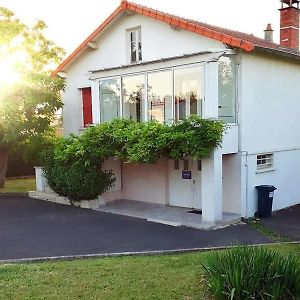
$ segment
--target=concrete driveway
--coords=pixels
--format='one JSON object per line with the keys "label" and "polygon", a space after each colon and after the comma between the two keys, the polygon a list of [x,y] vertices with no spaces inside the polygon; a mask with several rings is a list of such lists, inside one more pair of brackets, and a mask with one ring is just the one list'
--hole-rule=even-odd
{"label": "concrete driveway", "polygon": [[214,231],[205,231],[183,227],[175,227],[149,222],[139,219],[61,205],[23,197],[10,197],[0,196],[0,260],[26,258],[99,254],[164,250],[171,250],[231,245],[238,243],[249,244],[269,242],[269,239],[263,236],[247,225],[236,225]]}

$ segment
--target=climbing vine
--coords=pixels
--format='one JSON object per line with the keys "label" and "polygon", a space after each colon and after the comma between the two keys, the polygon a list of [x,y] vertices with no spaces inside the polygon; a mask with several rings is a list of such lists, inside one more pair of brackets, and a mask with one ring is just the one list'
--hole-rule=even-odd
{"label": "climbing vine", "polygon": [[196,159],[201,159],[208,156],[213,149],[220,146],[225,126],[222,122],[215,120],[206,120],[196,116],[192,116],[173,125],[161,124],[155,121],[147,122],[139,122],[123,119],[118,119],[88,128],[81,136],[72,136],[60,139],[54,143],[52,148],[44,152],[44,168],[46,177],[51,188],[56,192],[73,200],[88,199],[93,199],[98,195],[107,191],[113,186],[115,179],[112,171],[102,171],[102,165],[105,160],[111,157],[118,158],[125,162],[148,163],[155,163],[160,157],[167,157],[171,159],[182,159],[189,157]]}

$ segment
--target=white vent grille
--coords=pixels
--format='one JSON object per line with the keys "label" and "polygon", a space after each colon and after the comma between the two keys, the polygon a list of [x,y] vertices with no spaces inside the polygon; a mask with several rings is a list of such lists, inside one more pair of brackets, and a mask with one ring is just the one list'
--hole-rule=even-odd
{"label": "white vent grille", "polygon": [[271,153],[268,153],[264,154],[258,154],[257,157],[257,169],[259,170],[268,168],[272,168],[273,166],[273,154]]}

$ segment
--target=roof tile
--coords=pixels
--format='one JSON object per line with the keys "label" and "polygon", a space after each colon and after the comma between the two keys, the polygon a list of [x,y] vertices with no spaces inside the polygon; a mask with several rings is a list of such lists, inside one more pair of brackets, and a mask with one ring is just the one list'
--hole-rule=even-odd
{"label": "roof tile", "polygon": [[205,23],[168,14],[141,5],[126,1],[122,1],[119,7],[75,50],[51,75],[55,75],[62,70],[69,64],[78,57],[85,48],[89,42],[96,38],[99,33],[118,15],[126,10],[130,10],[135,12],[167,23],[189,31],[197,33],[222,42],[233,47],[237,47],[249,52],[253,50],[256,47],[269,50],[274,50],[278,53],[284,55],[290,55],[299,59],[300,59],[300,52],[297,50],[281,46],[281,45],[259,38],[253,35],[216,26],[210,25]]}

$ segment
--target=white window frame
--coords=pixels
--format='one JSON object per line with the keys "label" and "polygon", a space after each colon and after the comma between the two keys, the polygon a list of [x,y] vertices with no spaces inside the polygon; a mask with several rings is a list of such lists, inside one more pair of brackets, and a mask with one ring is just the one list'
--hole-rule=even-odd
{"label": "white window frame", "polygon": [[119,117],[120,119],[123,114],[123,107],[122,102],[123,104],[122,86],[122,77],[120,76],[113,76],[109,77],[104,77],[97,81],[98,99],[99,117],[99,123],[101,124],[103,121],[101,116],[102,114],[102,108],[101,103],[102,99],[101,98],[100,85],[101,81],[108,80],[119,80],[120,84],[120,91],[119,108]]}
{"label": "white window frame", "polygon": [[[175,123],[176,115],[176,114],[179,115],[179,111],[175,112],[175,71],[184,69],[182,70],[193,68],[201,67],[202,69],[202,76],[201,80],[202,88],[202,94],[200,100],[197,104],[197,115],[203,118],[203,110],[205,98],[205,70],[206,66],[205,63],[201,62],[202,63],[195,63],[182,65],[171,68],[173,72],[173,95],[172,99],[173,111],[173,120]],[[190,107],[189,103],[187,109],[186,113],[186,117],[190,117]],[[179,110],[179,108],[177,105],[177,109]]]}
{"label": "white window frame", "polygon": [[257,170],[258,172],[260,171],[269,170],[273,170],[274,164],[274,154],[272,153],[258,153],[256,157]]}
{"label": "white window frame", "polygon": [[[141,116],[144,122],[149,120],[148,93],[147,89],[148,81],[148,75],[157,72],[172,71],[173,90],[172,93],[172,123],[176,122],[175,121],[175,102],[174,104],[175,98],[175,70],[186,69],[198,67],[203,67],[202,86],[202,91],[201,106],[199,102],[200,107],[198,107],[198,111],[199,109],[198,115],[203,117],[203,111],[205,103],[205,70],[206,66],[205,62],[198,62],[194,63],[190,63],[178,65],[146,70],[142,71],[123,73],[119,75],[105,76],[99,77],[97,80],[98,91],[99,89],[100,81],[108,79],[120,79],[121,88],[120,101],[120,118],[123,118],[123,81],[124,77],[134,76],[139,75],[145,75],[145,93],[144,97],[148,97],[143,99],[144,103],[144,107],[143,105],[145,115]],[[101,115],[100,90],[98,97],[99,105],[99,119],[101,124]],[[187,118],[189,115],[187,113]]]}
{"label": "white window frame", "polygon": [[[227,53],[227,54],[223,56],[228,57],[233,57],[235,60],[235,109],[234,114],[235,112],[235,121],[226,123],[228,125],[233,125],[238,124],[239,114],[239,82],[240,82],[239,77],[240,71],[239,73],[239,68],[238,55],[237,57],[236,53]],[[218,113],[218,119],[222,119],[221,118],[219,115],[219,111]],[[219,109],[219,100],[218,102],[218,111]]]}
{"label": "white window frame", "polygon": [[[129,62],[132,64],[142,61],[143,54],[142,53],[142,41],[141,26],[133,28],[127,30],[128,42],[128,48]],[[136,45],[135,46],[136,48],[135,59],[131,59],[133,58],[133,52],[132,54],[133,46],[132,47],[133,42],[131,40],[131,35],[134,34],[135,34],[136,40],[134,41]],[[139,51],[139,45],[141,45],[141,51]]]}

